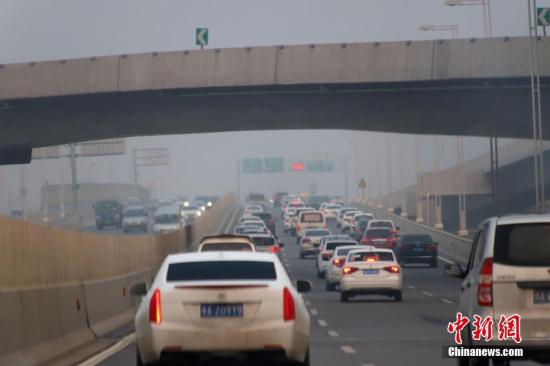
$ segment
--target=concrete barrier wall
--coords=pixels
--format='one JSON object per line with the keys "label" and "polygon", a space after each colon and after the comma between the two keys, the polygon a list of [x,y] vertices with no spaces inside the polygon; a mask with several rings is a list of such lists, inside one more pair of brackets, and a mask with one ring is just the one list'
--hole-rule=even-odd
{"label": "concrete barrier wall", "polygon": [[393,220],[396,225],[399,226],[404,233],[411,234],[417,233],[430,235],[438,244],[438,248],[440,255],[459,263],[466,264],[469,256],[472,244],[471,240],[467,239],[417,223],[406,218],[401,217],[388,212],[382,209],[378,209],[373,207],[361,206],[365,211],[372,212],[376,218],[387,219]]}
{"label": "concrete barrier wall", "polygon": [[168,254],[182,251],[191,246],[194,240],[215,230],[221,222],[226,222],[229,215],[236,207],[236,201],[233,195],[226,195],[192,227],[193,234],[189,242],[185,229],[156,236],[110,236],[61,229],[0,217],[0,337],[0,366],[11,365],[33,366],[50,362],[57,357],[95,340],[132,320],[138,300],[130,296],[129,289],[132,284],[140,282],[151,282],[159,265]]}

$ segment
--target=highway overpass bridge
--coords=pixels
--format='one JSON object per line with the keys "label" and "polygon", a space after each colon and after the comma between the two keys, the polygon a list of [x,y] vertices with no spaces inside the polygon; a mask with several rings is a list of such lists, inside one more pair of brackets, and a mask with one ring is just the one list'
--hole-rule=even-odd
{"label": "highway overpass bridge", "polygon": [[[515,137],[531,137],[531,123],[529,39],[525,37],[501,38],[261,47],[164,52],[2,65],[0,69],[0,145],[5,151],[20,152],[29,148],[86,140],[126,136],[254,130],[297,129],[353,129],[412,133]],[[550,56],[550,38],[542,38],[537,42],[540,46],[543,105],[543,115],[550,115]],[[545,137],[550,137],[550,129],[544,129]]]}

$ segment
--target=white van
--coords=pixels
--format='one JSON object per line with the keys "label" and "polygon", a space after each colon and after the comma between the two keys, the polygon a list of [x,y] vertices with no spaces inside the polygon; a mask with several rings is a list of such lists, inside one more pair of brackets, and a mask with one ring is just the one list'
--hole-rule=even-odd
{"label": "white van", "polygon": [[160,233],[172,231],[182,228],[181,218],[181,214],[178,205],[170,205],[168,206],[160,206],[157,210],[154,215],[154,233]]}
{"label": "white van", "polygon": [[297,221],[295,229],[296,229],[297,243],[299,243],[300,239],[303,235],[306,229],[324,229],[328,227],[325,217],[320,211],[302,211],[299,215]]}

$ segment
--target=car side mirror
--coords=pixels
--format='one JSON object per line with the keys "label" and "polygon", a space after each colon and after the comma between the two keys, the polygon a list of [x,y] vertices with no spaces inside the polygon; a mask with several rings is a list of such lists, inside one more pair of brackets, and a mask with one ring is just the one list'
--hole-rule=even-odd
{"label": "car side mirror", "polygon": [[147,293],[147,284],[145,283],[139,283],[132,285],[130,288],[130,294],[133,296],[142,297],[146,295]]}
{"label": "car side mirror", "polygon": [[448,276],[460,278],[465,278],[467,273],[465,269],[460,265],[456,263],[451,263],[453,264],[446,264],[445,267],[445,274]]}
{"label": "car side mirror", "polygon": [[278,244],[280,248],[284,248],[285,247],[285,243],[280,243]]}
{"label": "car side mirror", "polygon": [[311,291],[312,289],[312,284],[310,281],[304,280],[297,280],[296,283],[296,288],[299,293],[306,293]]}

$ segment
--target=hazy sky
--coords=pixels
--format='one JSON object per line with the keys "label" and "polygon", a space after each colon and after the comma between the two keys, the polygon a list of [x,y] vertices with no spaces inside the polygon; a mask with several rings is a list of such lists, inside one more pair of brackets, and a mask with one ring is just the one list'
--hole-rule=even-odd
{"label": "hazy sky", "polygon": [[[482,12],[479,6],[445,7],[442,0],[205,0],[199,1],[157,0],[0,0],[0,63],[9,63],[92,56],[194,48],[195,27],[208,27],[210,31],[210,47],[237,47],[263,45],[406,40],[450,38],[447,32],[423,32],[416,30],[420,24],[458,24],[461,37],[479,37],[483,35]],[[360,167],[360,173],[350,173],[350,195],[354,194],[357,175],[366,174],[371,188],[375,192],[376,159],[384,159],[383,146],[371,151],[366,146],[380,140],[380,135],[342,131],[275,131],[271,132],[248,132],[137,138],[128,140],[128,146],[169,147],[171,152],[171,167],[150,168],[142,172],[141,183],[146,184],[157,181],[163,195],[219,193],[235,189],[235,160],[245,157],[281,156],[287,158],[305,158],[324,152],[336,158],[348,158],[350,171]],[[287,174],[276,176],[245,176],[242,182],[243,190],[306,190],[311,179],[318,181],[319,189],[328,193],[343,193],[343,178],[341,174],[309,176]],[[129,155],[115,158],[80,159],[79,164],[79,180],[86,182],[131,182],[132,174]],[[527,34],[526,0],[492,0],[493,36],[514,36]],[[39,199],[39,186],[47,179],[51,184],[59,181],[61,166],[68,178],[68,165],[50,161],[46,163],[34,162],[30,167],[30,190],[32,204],[37,207]],[[19,185],[17,167],[1,167],[0,210],[16,209],[19,203],[17,192]],[[487,150],[487,139],[466,139],[468,158]],[[444,165],[454,164],[456,147],[453,138],[446,138]],[[431,167],[430,139],[424,138],[424,167]],[[414,176],[411,142],[406,174],[410,182]],[[393,176],[397,177],[401,165],[393,163]],[[383,178],[382,193],[387,185]],[[391,149],[395,160],[397,149]],[[538,2],[550,5],[550,0]],[[351,142],[362,146],[358,150]]]}

